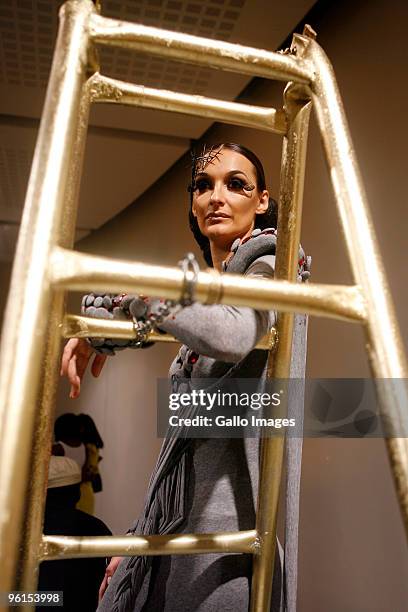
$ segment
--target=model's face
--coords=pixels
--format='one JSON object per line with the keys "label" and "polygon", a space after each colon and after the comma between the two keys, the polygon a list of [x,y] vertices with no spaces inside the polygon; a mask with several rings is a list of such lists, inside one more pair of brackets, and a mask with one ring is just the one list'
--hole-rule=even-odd
{"label": "model's face", "polygon": [[261,214],[267,211],[269,194],[266,190],[259,192],[256,183],[256,173],[253,164],[244,156],[234,151],[222,148],[217,157],[205,167],[203,172],[197,173],[193,198],[192,211],[197,220],[200,231],[211,241],[223,247],[229,248],[234,240],[249,235],[254,227],[255,214]]}

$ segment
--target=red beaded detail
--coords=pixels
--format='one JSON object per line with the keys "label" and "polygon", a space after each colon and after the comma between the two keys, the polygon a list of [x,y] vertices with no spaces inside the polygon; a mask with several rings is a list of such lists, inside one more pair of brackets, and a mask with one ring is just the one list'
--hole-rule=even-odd
{"label": "red beaded detail", "polygon": [[112,298],[112,306],[115,307],[120,307],[123,300],[127,295],[128,294],[123,293],[119,295]]}
{"label": "red beaded detail", "polygon": [[193,351],[189,356],[188,359],[188,363],[193,365],[197,362],[199,358],[199,354]]}

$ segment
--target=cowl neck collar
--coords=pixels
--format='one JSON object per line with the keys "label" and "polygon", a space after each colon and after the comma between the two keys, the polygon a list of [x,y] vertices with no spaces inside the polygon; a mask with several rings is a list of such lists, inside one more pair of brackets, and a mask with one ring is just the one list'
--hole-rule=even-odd
{"label": "cowl neck collar", "polygon": [[243,273],[255,260],[264,255],[270,254],[274,256],[276,249],[277,232],[275,228],[266,228],[263,230],[256,228],[249,236],[242,240],[238,238],[232,243],[230,255],[223,263],[221,271],[231,273]]}

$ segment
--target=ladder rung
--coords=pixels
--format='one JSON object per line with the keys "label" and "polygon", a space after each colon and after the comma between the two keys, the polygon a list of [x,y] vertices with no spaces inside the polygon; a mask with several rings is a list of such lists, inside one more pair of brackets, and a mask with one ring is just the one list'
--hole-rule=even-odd
{"label": "ladder rung", "polygon": [[[233,274],[220,274],[211,268],[198,273],[195,289],[195,298],[202,303],[220,303],[228,305],[245,306],[263,310],[275,309],[282,312],[297,312],[357,322],[365,322],[367,309],[359,286],[328,285],[290,282],[277,280],[270,280]],[[184,283],[184,274],[179,268],[113,259],[76,252],[55,246],[51,260],[49,273],[51,282],[58,288],[79,291],[99,291],[103,290],[114,293],[128,292],[135,294],[142,293],[147,295],[164,297],[170,299],[179,299]]]}
{"label": "ladder rung", "polygon": [[313,72],[311,66],[299,57],[196,36],[173,31],[160,29],[139,24],[111,19],[93,14],[90,21],[90,33],[94,42],[109,45],[129,48],[137,51],[194,64],[203,65],[239,73],[286,81],[291,80],[299,83],[310,84],[313,80]]}
{"label": "ladder rung", "polygon": [[283,135],[286,133],[286,117],[284,111],[275,109],[232,102],[195,95],[185,94],[168,90],[156,89],[129,83],[107,77],[97,73],[88,80],[92,102],[117,103],[176,112],[202,117],[243,126],[261,129]]}
{"label": "ladder rung", "polygon": [[257,537],[256,530],[203,534],[180,534],[137,536],[95,536],[91,537],[73,536],[43,535],[40,553],[40,561],[74,558],[114,556],[133,556],[140,555],[149,556],[183,554],[204,554],[220,552],[229,553],[246,553],[255,554],[259,552],[260,544]]}
{"label": "ladder rung", "polygon": [[[71,315],[66,315],[62,327],[62,336],[66,338],[71,338],[75,337],[82,338],[94,337],[105,338],[133,339],[136,337],[132,321],[127,321],[95,318],[83,316]],[[272,350],[276,344],[277,336],[276,328],[272,327],[270,331],[259,341],[255,348],[259,349]],[[148,341],[172,343],[180,343],[175,337],[169,334],[152,331],[149,335]]]}

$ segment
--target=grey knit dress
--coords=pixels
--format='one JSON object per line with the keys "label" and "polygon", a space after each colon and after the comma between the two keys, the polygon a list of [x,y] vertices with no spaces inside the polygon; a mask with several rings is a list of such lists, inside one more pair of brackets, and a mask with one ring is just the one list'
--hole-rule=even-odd
{"label": "grey knit dress", "polygon": [[[227,439],[190,439],[186,436],[165,438],[154,472],[151,478],[143,512],[131,530],[136,534],[197,533],[254,529],[259,469],[259,439],[255,437]],[[249,606],[252,566],[252,555],[216,554],[125,558],[118,567],[98,608],[98,612],[248,612]],[[249,308],[218,305],[207,306],[195,303],[161,325],[163,329],[178,338],[183,344],[169,371],[173,391],[187,380],[193,389],[196,382],[202,387],[203,379],[258,378],[260,390],[266,378],[267,351],[254,350],[254,346],[275,322],[276,316],[273,311],[259,311]],[[223,269],[228,272],[273,277],[276,231],[267,229],[262,232],[255,230],[251,239],[241,245],[235,244],[233,257]],[[271,610],[275,612],[283,610],[281,554],[277,553]]]}

